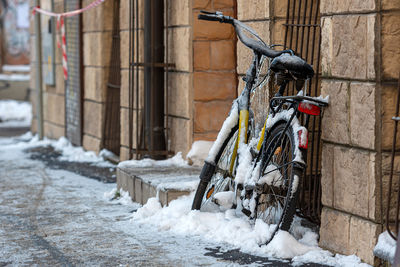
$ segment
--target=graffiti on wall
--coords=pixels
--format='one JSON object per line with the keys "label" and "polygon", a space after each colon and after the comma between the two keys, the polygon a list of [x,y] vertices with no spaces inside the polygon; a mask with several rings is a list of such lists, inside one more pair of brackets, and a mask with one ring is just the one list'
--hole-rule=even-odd
{"label": "graffiti on wall", "polygon": [[3,23],[3,49],[4,55],[3,59],[5,64],[16,65],[29,64],[30,50],[30,46],[29,42],[30,38],[29,27],[30,20],[29,22],[29,0],[7,0],[7,7],[4,12]]}

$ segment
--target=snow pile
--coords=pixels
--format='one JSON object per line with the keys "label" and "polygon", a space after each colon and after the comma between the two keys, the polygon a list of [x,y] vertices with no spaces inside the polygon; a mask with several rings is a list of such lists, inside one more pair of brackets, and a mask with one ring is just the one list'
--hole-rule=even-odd
{"label": "snow pile", "polygon": [[204,160],[208,157],[208,153],[214,142],[210,141],[198,140],[200,141],[196,141],[193,143],[191,148],[187,155],[187,158],[190,164],[193,165],[197,166],[201,166],[204,164]]}
{"label": "snow pile", "polygon": [[96,153],[92,151],[86,151],[81,147],[76,147],[71,144],[65,137],[61,137],[56,141],[51,141],[50,143],[54,148],[57,151],[62,153],[60,160],[64,161],[75,162],[97,163],[101,165],[110,165],[110,167],[115,166],[110,163],[104,161],[102,157],[96,155]]}
{"label": "snow pile", "polygon": [[0,100],[0,126],[11,127],[26,127],[30,126],[32,117],[32,105],[28,102],[23,102],[12,100]]}
{"label": "snow pile", "polygon": [[30,65],[3,65],[2,67],[2,71],[5,72],[29,72],[30,70]]}
{"label": "snow pile", "polygon": [[228,249],[239,248],[243,252],[264,256],[287,259],[291,258],[293,263],[299,265],[303,263],[312,262],[327,264],[334,266],[368,266],[362,264],[359,258],[355,256],[344,256],[338,255],[334,256],[330,252],[325,251],[318,247],[317,234],[308,229],[295,223],[293,227],[293,235],[283,231],[278,232],[272,242],[267,245],[259,246],[268,240],[276,225],[269,225],[260,220],[256,220],[254,225],[249,221],[247,217],[236,210],[231,209],[224,212],[214,213],[202,212],[195,210],[191,210],[191,205],[193,198],[193,194],[189,196],[185,196],[173,201],[166,207],[162,207],[156,198],[149,199],[147,203],[131,216],[133,222],[156,226],[160,231],[168,231],[180,235],[192,235],[201,237],[210,242],[216,243]]}
{"label": "snow pile", "polygon": [[303,264],[312,262],[327,265],[333,266],[352,267],[358,266],[359,267],[367,267],[371,265],[361,262],[360,258],[354,255],[347,256],[338,254],[334,255],[330,252],[325,250],[315,250],[306,253],[303,255],[294,257],[292,260],[292,266],[303,266]]}
{"label": "snow pile", "polygon": [[137,160],[132,160],[124,161],[118,164],[118,167],[127,168],[136,168],[157,167],[187,167],[188,165],[187,161],[185,161],[182,157],[182,152],[178,152],[174,157],[164,160],[156,160],[145,158],[147,159]]}
{"label": "snow pile", "polygon": [[29,81],[30,79],[30,75],[28,74],[0,74],[0,81]]}
{"label": "snow pile", "polygon": [[396,247],[396,241],[391,237],[387,231],[385,231],[379,235],[378,242],[375,247],[374,250],[374,255],[390,262],[393,264],[395,255]]}
{"label": "snow pile", "polygon": [[134,203],[129,195],[129,192],[125,191],[121,189],[119,190],[116,188],[115,188],[108,192],[104,192],[103,196],[104,196],[105,199],[113,202],[117,204],[125,205],[129,205],[142,206],[138,203]]}
{"label": "snow pile", "polygon": [[[61,153],[59,159],[63,161],[76,162],[83,162],[90,163],[94,164],[98,166],[114,168],[115,165],[105,160],[101,157],[96,155],[96,153],[92,151],[86,151],[81,147],[76,147],[71,144],[65,137],[62,137],[57,140],[51,140],[45,137],[43,140],[39,140],[38,134],[34,136],[29,132],[21,136],[10,139],[4,139],[5,143],[4,145],[7,145],[9,149],[16,148],[22,149],[26,149],[43,146],[52,146],[56,151]],[[2,142],[0,142],[2,146]]]}

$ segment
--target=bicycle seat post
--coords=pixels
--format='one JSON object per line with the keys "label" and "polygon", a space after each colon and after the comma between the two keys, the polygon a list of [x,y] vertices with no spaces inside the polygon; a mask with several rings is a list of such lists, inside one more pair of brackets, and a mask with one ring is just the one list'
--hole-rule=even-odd
{"label": "bicycle seat post", "polygon": [[283,96],[286,86],[288,83],[286,80],[280,85],[280,87],[278,91],[275,95],[275,97]]}

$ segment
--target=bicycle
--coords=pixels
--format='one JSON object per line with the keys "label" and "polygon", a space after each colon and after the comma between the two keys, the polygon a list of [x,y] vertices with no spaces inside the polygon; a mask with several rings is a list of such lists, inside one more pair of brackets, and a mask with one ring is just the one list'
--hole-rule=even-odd
{"label": "bicycle", "polygon": [[[269,224],[277,224],[266,244],[271,241],[279,229],[289,231],[295,214],[301,178],[306,166],[304,159],[308,144],[308,133],[306,128],[301,125],[299,118],[301,114],[306,115],[306,122],[310,116],[320,115],[321,111],[329,104],[327,99],[307,97],[301,89],[307,87],[307,83],[314,74],[312,67],[290,49],[279,51],[273,49],[276,45],[268,46],[257,34],[253,29],[238,20],[218,12],[201,11],[197,19],[215,21],[233,25],[237,35],[242,43],[253,51],[253,60],[244,78],[245,87],[239,97],[234,101],[228,117],[224,122],[216,140],[210,150],[207,158],[200,174],[200,180],[191,208],[203,211],[210,211],[233,208],[237,208],[237,198],[239,194],[242,206],[242,212],[252,219],[260,219]],[[261,130],[256,130],[254,115],[250,109],[251,93],[267,84],[279,87],[278,91],[269,102],[268,114]],[[284,96],[285,89],[290,81],[294,81],[298,94],[291,96]],[[266,75],[262,78],[261,71],[265,62],[268,62],[268,70]],[[245,31],[254,38],[248,37],[244,32]]]}

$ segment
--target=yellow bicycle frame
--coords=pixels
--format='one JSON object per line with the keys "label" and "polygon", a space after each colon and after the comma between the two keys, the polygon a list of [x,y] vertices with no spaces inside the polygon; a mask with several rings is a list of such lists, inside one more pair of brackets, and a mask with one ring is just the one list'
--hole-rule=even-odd
{"label": "yellow bicycle frame", "polygon": [[[233,171],[233,170],[237,155],[237,152],[240,141],[240,137],[242,136],[242,132],[244,138],[243,143],[247,144],[248,140],[247,139],[248,124],[249,116],[249,111],[247,110],[240,110],[239,117],[239,125],[238,136],[236,140],[234,148],[230,162],[230,167],[229,172],[232,177]],[[260,138],[258,141],[257,148],[257,152],[260,151],[262,144],[264,140],[265,132],[268,116],[267,117],[261,132]]]}

